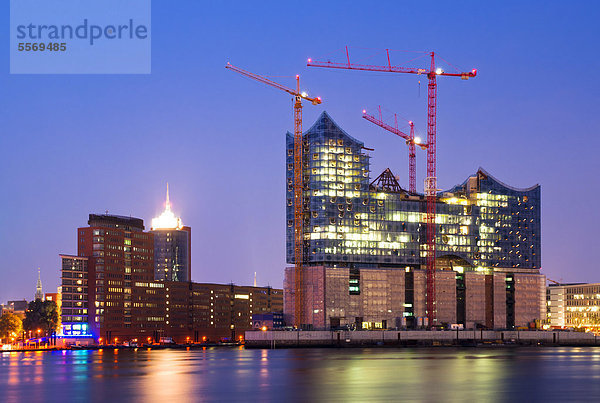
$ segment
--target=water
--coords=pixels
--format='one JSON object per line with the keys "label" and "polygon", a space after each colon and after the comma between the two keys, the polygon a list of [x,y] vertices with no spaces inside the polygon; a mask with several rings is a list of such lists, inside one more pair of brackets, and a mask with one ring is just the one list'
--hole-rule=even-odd
{"label": "water", "polygon": [[533,401],[598,400],[600,395],[600,347],[562,348],[407,348],[246,350],[242,348],[212,348],[200,350],[125,350],[7,353],[0,354],[0,401],[107,402],[134,401],[157,402],[222,401],[391,401],[406,400],[419,401]]}

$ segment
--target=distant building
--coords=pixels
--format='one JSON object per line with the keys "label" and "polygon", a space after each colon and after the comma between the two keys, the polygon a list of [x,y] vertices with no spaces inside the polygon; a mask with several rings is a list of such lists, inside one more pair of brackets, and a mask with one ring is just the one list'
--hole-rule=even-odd
{"label": "distant building", "polygon": [[169,197],[169,189],[167,183],[167,188],[165,208],[161,215],[152,220],[152,227],[150,232],[154,235],[154,280],[191,282],[191,227],[183,226],[181,218],[175,216],[171,209],[171,205]]}
{"label": "distant building", "polygon": [[45,293],[44,296],[43,300],[46,301],[52,301],[58,304],[59,296],[59,294],[57,293]]}
{"label": "distant building", "polygon": [[28,301],[24,300],[16,300],[14,301],[8,301],[6,305],[2,305],[2,314],[9,312],[17,315],[24,319],[25,313],[28,308]]}
{"label": "distant building", "polygon": [[600,283],[572,283],[570,284],[551,284],[546,288],[547,306],[547,324],[552,328],[582,328],[600,332]]}
{"label": "distant building", "polygon": [[14,313],[23,313],[28,309],[29,303],[24,299],[22,300],[18,300],[10,301],[9,300],[7,304]]}
{"label": "distant building", "polygon": [[38,267],[38,278],[36,286],[36,291],[34,300],[43,300],[43,293],[42,286],[40,269]]}
{"label": "distant building", "polygon": [[[370,157],[364,143],[350,136],[324,111],[314,124],[303,135],[304,225],[304,250],[301,288],[296,286],[293,266],[286,269],[284,282],[286,322],[299,322],[304,327],[319,329],[341,326],[372,328],[421,327],[426,316],[426,196],[404,190],[389,168],[374,180],[370,180]],[[478,327],[509,329],[525,326],[544,317],[545,277],[540,274],[541,255],[540,208],[541,191],[539,185],[521,189],[506,185],[481,168],[462,183],[438,194],[436,206],[436,325],[459,323],[467,328]],[[287,219],[287,262],[294,265],[294,137],[288,132],[286,141]],[[302,317],[295,320],[296,289],[303,291]]]}

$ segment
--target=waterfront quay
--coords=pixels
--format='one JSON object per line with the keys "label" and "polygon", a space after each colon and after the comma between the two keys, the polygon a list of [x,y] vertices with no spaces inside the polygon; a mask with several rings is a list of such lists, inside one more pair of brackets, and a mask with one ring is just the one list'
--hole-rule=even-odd
{"label": "waterfront quay", "polygon": [[594,334],[581,332],[551,331],[473,330],[421,331],[397,331],[384,330],[380,331],[247,331],[245,335],[245,348],[252,348],[325,347],[354,347],[377,346],[467,346],[490,345],[520,345],[529,346],[534,345],[557,346],[597,346],[600,341]]}

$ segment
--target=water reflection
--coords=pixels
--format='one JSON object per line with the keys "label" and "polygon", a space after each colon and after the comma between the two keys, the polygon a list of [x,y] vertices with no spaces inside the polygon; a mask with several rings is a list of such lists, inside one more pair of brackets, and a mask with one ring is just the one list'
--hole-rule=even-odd
{"label": "water reflection", "polygon": [[131,401],[206,401],[223,400],[246,401],[306,401],[441,400],[494,401],[511,399],[526,400],[574,400],[587,399],[600,393],[600,348],[561,348],[401,349],[321,349],[247,350],[236,348],[214,348],[171,350],[126,349],[90,351],[7,353],[0,354],[0,396],[2,401]]}

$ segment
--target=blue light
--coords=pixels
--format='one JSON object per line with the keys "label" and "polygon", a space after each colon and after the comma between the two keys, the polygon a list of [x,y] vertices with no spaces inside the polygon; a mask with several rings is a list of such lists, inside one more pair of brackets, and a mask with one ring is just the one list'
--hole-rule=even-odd
{"label": "blue light", "polygon": [[80,323],[76,324],[63,324],[62,333],[64,337],[93,337],[93,335],[89,332],[89,328],[87,322],[83,324]]}

